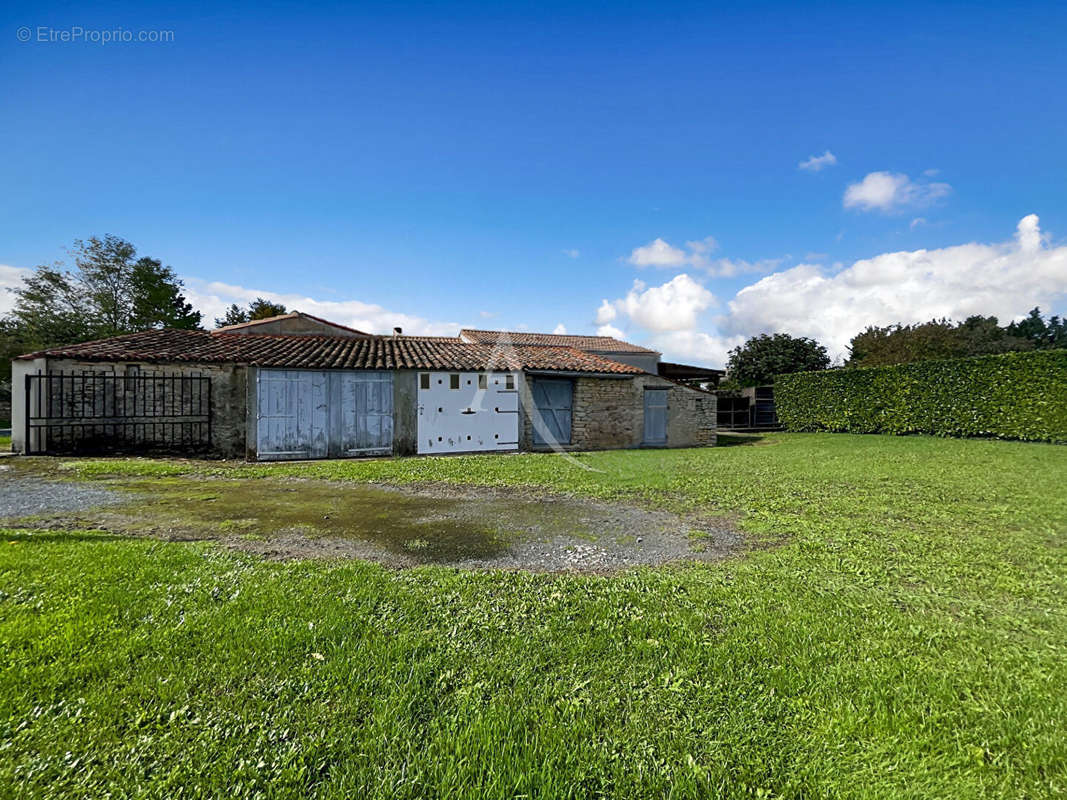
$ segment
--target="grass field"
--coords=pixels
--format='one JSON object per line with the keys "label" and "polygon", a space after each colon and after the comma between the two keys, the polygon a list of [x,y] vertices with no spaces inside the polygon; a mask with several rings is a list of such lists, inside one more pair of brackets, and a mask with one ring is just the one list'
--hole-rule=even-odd
{"label": "grass field", "polygon": [[880,797],[1055,797],[1067,791],[1067,448],[997,441],[782,434],[752,444],[701,450],[589,454],[573,462],[554,456],[481,457],[265,466],[143,461],[71,462],[66,473],[80,480],[106,480],[115,473],[208,480],[290,474],[358,481],[439,481],[534,486],[655,505],[710,510],[734,517],[751,541],[747,554],[717,564],[639,570],[608,576],[462,572],[433,566],[400,572],[354,562],[262,562],[203,543],[166,543],[86,531],[3,531],[0,542],[0,795],[16,797]]}

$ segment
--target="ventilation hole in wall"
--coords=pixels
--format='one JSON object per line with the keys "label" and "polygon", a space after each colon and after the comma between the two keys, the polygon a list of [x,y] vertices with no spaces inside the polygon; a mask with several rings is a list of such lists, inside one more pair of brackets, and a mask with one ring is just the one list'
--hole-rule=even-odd
{"label": "ventilation hole in wall", "polygon": [[443,407],[439,407],[438,410],[439,413],[443,413]]}
{"label": "ventilation hole in wall", "polygon": [[469,435],[466,437],[468,441],[471,440],[471,436]]}
{"label": "ventilation hole in wall", "polygon": [[439,384],[442,384],[444,380],[440,379],[438,381]]}
{"label": "ventilation hole in wall", "polygon": [[472,381],[469,379],[466,381],[467,385],[471,385]]}
{"label": "ventilation hole in wall", "polygon": [[442,437],[438,437],[438,442],[441,442],[443,440]]}

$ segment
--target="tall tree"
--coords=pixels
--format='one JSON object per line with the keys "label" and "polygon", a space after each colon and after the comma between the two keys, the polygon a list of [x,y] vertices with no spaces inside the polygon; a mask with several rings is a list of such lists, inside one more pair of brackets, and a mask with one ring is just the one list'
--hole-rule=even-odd
{"label": "tall tree", "polygon": [[240,324],[286,314],[287,310],[283,304],[275,303],[264,298],[258,297],[252,301],[246,309],[232,303],[223,317],[215,319],[215,326],[219,328],[227,326]]}
{"label": "tall tree", "polygon": [[757,386],[773,383],[775,375],[826,369],[830,364],[830,359],[824,346],[813,339],[780,334],[751,337],[745,344],[730,351],[727,366],[727,377],[730,383],[740,386]]}
{"label": "tall tree", "polygon": [[24,279],[22,286],[12,290],[16,297],[15,305],[5,321],[11,336],[33,349],[56,344],[82,341],[93,337],[94,332],[92,306],[76,276],[62,270],[59,265],[51,267],[42,265]]}
{"label": "tall tree", "polygon": [[171,268],[152,258],[137,259],[135,246],[120,238],[111,235],[75,241],[71,250],[76,268],[70,272],[61,264],[39,266],[14,290],[15,308],[3,319],[1,344],[6,351],[0,357],[5,363],[1,374],[8,374],[10,358],[24,352],[151,328],[171,327],[188,329],[200,327],[201,316],[183,296],[183,285]]}
{"label": "tall tree", "polygon": [[129,327],[134,330],[157,328],[198,329],[201,322],[201,313],[195,310],[182,294],[183,283],[178,279],[172,268],[163,265],[160,260],[144,257],[136,261],[130,274],[130,292],[132,300]]}
{"label": "tall tree", "polygon": [[102,337],[113,336],[131,330],[132,307],[133,303],[132,280],[136,250],[131,243],[113,235],[107,235],[102,238],[92,237],[86,240],[76,240],[71,250],[78,272],[78,279],[89,300],[93,323],[97,333]]}
{"label": "tall tree", "polygon": [[1009,335],[1023,338],[1032,343],[1036,349],[1042,349],[1063,348],[1067,347],[1067,321],[1055,315],[1051,316],[1047,322],[1043,318],[1040,308],[1035,308],[1030,311],[1028,316],[1019,322],[1013,322],[1008,325],[1006,331]]}

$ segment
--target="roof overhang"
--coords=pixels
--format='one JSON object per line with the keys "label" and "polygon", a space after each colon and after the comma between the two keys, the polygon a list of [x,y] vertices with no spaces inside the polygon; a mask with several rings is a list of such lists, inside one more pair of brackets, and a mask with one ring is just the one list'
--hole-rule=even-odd
{"label": "roof overhang", "polygon": [[572,371],[559,371],[539,369],[524,369],[523,373],[533,376],[545,377],[576,378],[627,379],[632,379],[643,373],[618,373],[596,372]]}

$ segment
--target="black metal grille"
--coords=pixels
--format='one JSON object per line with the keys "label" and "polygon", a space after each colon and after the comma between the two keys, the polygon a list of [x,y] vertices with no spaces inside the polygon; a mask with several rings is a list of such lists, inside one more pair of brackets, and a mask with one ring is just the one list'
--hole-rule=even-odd
{"label": "black metal grille", "polygon": [[212,417],[211,382],[209,378],[181,375],[50,374],[26,375],[25,395],[26,411],[26,452],[30,454],[73,454],[145,452],[196,452],[210,450]]}
{"label": "black metal grille", "polygon": [[736,397],[725,395],[719,395],[717,410],[717,423],[719,428],[725,430],[758,430],[763,429],[772,430],[780,427],[776,412],[776,408],[772,386],[755,387],[753,401],[744,396]]}
{"label": "black metal grille", "polygon": [[720,395],[717,404],[717,426],[722,429],[735,429],[746,428],[750,426],[750,409],[748,397],[733,397]]}

